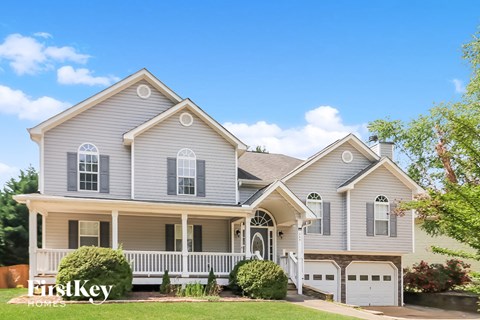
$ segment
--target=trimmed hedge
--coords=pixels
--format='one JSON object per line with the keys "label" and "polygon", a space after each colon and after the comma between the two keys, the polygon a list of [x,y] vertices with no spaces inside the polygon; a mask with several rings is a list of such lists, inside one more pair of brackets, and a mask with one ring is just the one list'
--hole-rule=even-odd
{"label": "trimmed hedge", "polygon": [[253,261],[254,260],[241,260],[235,265],[233,269],[230,273],[229,276],[229,288],[236,294],[243,294],[243,290],[239,286],[237,282],[237,274],[240,267],[244,265]]}
{"label": "trimmed hedge", "polygon": [[[83,280],[90,280],[84,286],[88,291],[92,285],[114,285],[107,299],[117,299],[122,297],[132,289],[132,270],[121,249],[117,250],[91,246],[83,246],[64,257],[60,263],[59,270],[55,283],[64,285],[75,280],[80,280],[83,284]],[[82,297],[69,297],[73,300],[88,300],[88,298]],[[102,293],[97,299],[105,299]]]}
{"label": "trimmed hedge", "polygon": [[266,260],[254,260],[240,265],[236,274],[236,282],[239,288],[249,297],[263,299],[284,299],[287,294],[287,287],[288,279],[283,269],[272,261]]}

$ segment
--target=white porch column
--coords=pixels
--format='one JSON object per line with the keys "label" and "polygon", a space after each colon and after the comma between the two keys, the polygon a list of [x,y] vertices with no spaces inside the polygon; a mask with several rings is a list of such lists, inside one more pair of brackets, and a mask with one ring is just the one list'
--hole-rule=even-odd
{"label": "white porch column", "polygon": [[32,280],[36,274],[37,265],[36,261],[37,241],[37,211],[29,211],[29,279]]}
{"label": "white porch column", "polygon": [[245,248],[245,255],[246,259],[250,259],[251,257],[251,217],[245,217],[245,242],[244,240]]}
{"label": "white porch column", "polygon": [[298,294],[302,294],[303,290],[303,286],[304,264],[304,239],[303,220],[297,220],[298,231],[297,250],[297,264],[298,262],[297,269],[297,290]]}
{"label": "white porch column", "polygon": [[188,277],[188,223],[188,214],[184,213],[183,215],[182,213],[182,277]]}
{"label": "white porch column", "polygon": [[118,249],[118,210],[113,210],[112,213],[112,249]]}

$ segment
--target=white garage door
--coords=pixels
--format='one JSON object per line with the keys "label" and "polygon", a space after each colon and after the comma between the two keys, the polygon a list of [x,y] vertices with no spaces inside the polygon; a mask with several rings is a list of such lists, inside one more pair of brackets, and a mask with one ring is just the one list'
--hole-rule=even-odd
{"label": "white garage door", "polygon": [[338,270],[334,263],[327,261],[305,261],[304,279],[304,283],[308,286],[310,286],[329,293],[333,293],[335,301],[339,301],[338,298],[338,286],[339,280]]}
{"label": "white garage door", "polygon": [[347,304],[363,306],[390,306],[395,305],[395,297],[397,293],[395,290],[395,284],[396,280],[394,267],[389,263],[352,262],[346,269],[346,275],[347,279],[346,288],[346,300]]}

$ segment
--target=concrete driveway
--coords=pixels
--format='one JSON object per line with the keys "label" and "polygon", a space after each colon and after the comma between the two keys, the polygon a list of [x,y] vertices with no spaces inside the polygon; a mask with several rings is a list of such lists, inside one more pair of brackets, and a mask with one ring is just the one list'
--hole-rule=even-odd
{"label": "concrete driveway", "polygon": [[385,316],[391,317],[397,319],[480,319],[480,313],[471,313],[459,311],[446,310],[419,306],[407,305],[403,307],[363,307],[363,309],[373,311],[381,312]]}

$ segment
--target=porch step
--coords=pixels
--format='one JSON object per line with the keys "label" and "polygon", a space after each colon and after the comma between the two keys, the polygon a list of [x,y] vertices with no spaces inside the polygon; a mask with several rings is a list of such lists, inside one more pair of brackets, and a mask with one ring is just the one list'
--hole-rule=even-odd
{"label": "porch step", "polygon": [[287,285],[287,291],[295,291],[296,293],[297,289],[297,288],[295,284],[290,282]]}

